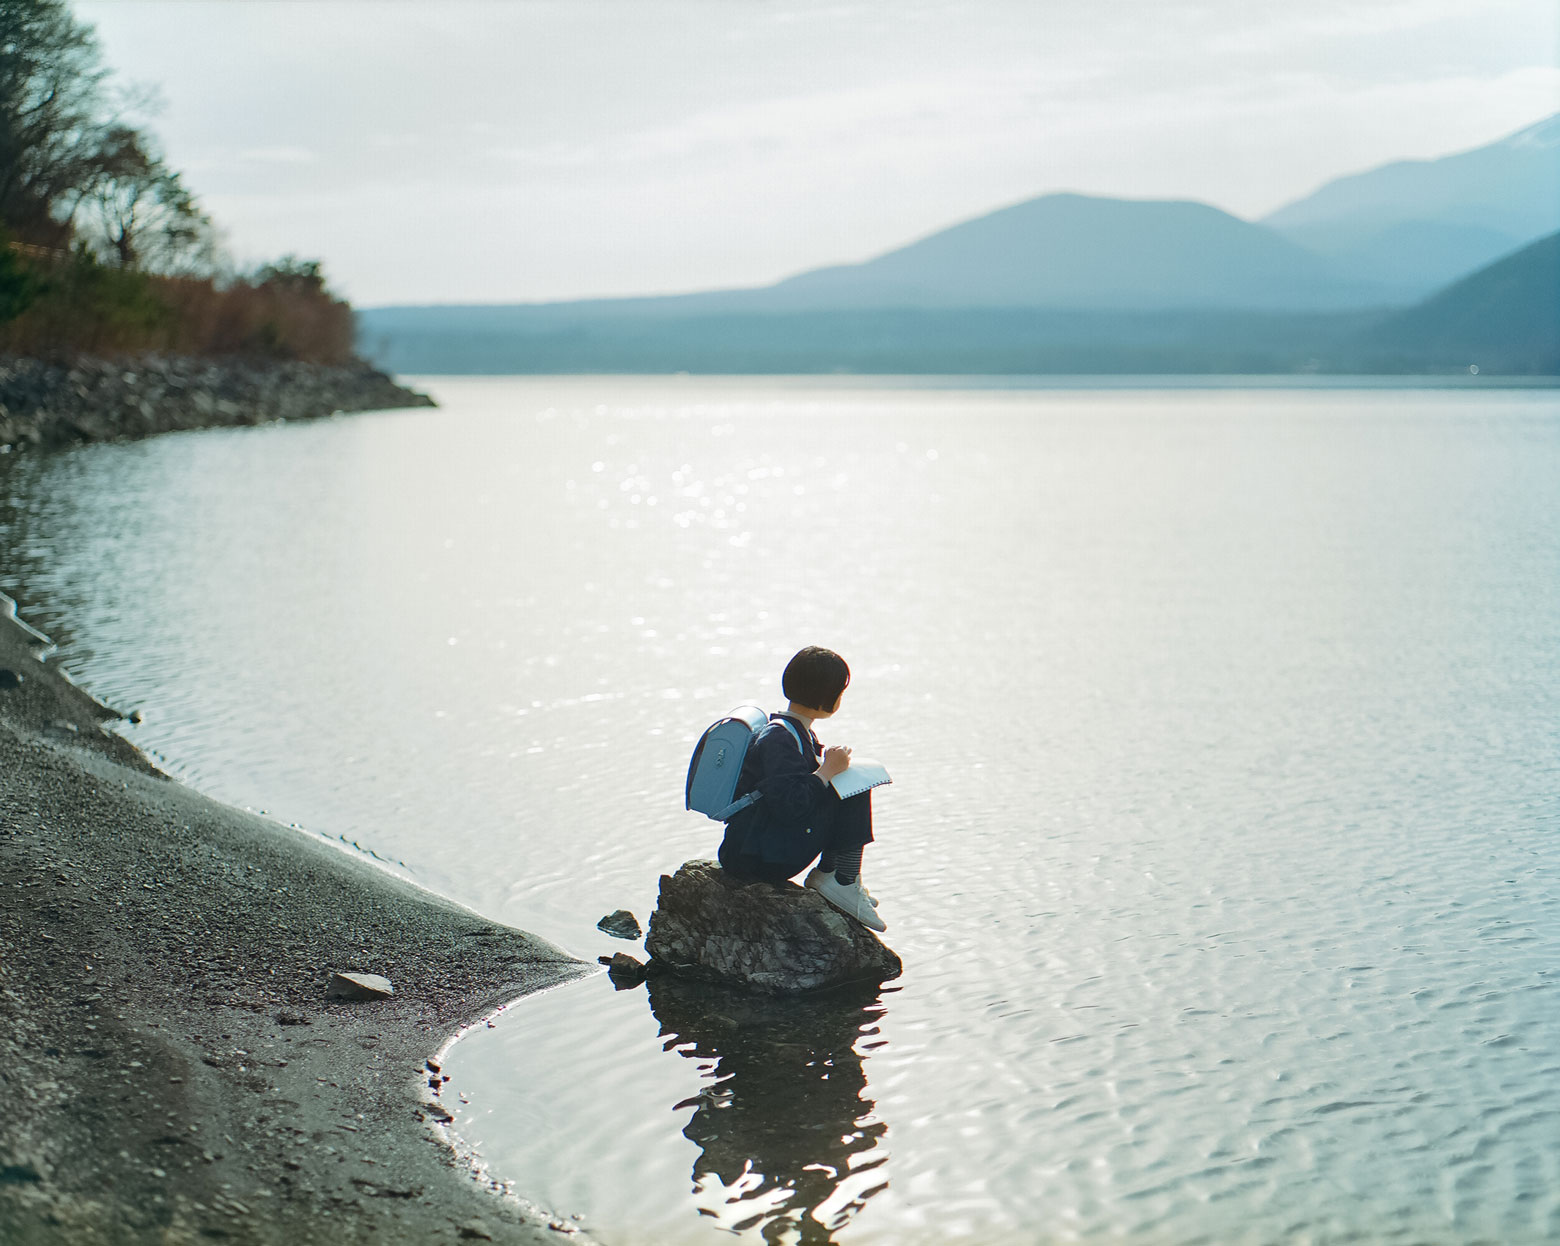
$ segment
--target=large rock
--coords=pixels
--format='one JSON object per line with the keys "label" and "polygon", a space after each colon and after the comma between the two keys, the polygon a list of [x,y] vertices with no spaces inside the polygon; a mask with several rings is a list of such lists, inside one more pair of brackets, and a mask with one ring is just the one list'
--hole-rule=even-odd
{"label": "large rock", "polygon": [[646,948],[652,958],[652,972],[670,972],[774,994],[798,993],[859,981],[885,981],[902,973],[902,960],[867,929],[834,909],[818,893],[794,884],[743,883],[725,872],[713,860],[686,861],[674,875],[662,875],[658,905],[650,919]]}

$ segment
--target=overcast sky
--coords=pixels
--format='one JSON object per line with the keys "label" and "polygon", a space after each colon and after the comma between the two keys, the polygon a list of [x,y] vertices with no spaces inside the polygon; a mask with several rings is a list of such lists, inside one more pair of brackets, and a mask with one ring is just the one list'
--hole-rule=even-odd
{"label": "overcast sky", "polygon": [[1432,157],[1483,144],[1560,109],[1560,3],[1544,0],[881,0],[870,3],[796,3],[791,0],[427,0],[77,0],[76,14],[97,27],[107,60],[125,80],[158,85],[165,105],[153,127],[242,260],[292,253],[323,258],[335,286],[359,304],[524,301],[759,285],[819,264],[858,260],[1011,202],[1060,189],[1141,198],[1195,198],[1254,219],[1333,177],[1399,158]]}

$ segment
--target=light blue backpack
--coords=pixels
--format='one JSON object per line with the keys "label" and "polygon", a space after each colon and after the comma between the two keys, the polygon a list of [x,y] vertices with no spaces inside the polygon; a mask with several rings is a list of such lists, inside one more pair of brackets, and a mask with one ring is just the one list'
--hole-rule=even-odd
{"label": "light blue backpack", "polygon": [[[723,822],[759,800],[762,793],[752,792],[734,801],[735,789],[747,751],[757,735],[771,720],[757,705],[742,704],[713,724],[703,733],[692,755],[686,783],[686,808]],[[784,718],[776,720],[791,732],[804,756],[808,750],[795,726]]]}

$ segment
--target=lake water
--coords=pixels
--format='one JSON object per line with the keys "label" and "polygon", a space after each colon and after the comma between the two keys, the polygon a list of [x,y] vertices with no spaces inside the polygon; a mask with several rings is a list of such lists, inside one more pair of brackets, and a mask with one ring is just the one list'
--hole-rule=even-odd
{"label": "lake water", "polygon": [[862,1243],[1555,1242],[1560,1236],[1560,410],[1555,391],[1010,388],[868,381],[620,378],[433,379],[442,408],[0,457],[0,579],[85,685],[145,721],[126,734],[195,787],[368,850],[429,887],[589,958],[630,947],[593,929],[619,906],[648,917],[660,873],[715,849],[719,827],[680,808],[687,753],[704,724],[746,698],[776,704],[782,663],[805,642],[839,649],[855,672],[840,715],[820,732],[890,766],[865,867],[906,973],[879,993],[781,1005],[591,978],[517,1004],[451,1050],[447,1099],[493,1174],[618,1244],[745,1240]]}

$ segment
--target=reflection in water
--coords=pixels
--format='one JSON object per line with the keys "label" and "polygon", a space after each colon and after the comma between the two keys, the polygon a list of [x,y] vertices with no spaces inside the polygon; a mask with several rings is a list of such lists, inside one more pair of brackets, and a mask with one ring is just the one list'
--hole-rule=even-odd
{"label": "reflection in water", "polygon": [[709,1083],[698,1095],[674,1106],[695,1110],[683,1133],[703,1149],[693,1168],[693,1195],[700,1212],[735,1232],[757,1229],[766,1242],[828,1243],[873,1196],[886,1188],[886,1124],[876,1116],[863,1068],[866,1055],[881,1045],[878,1022],[885,1009],[878,988],[805,1000],[767,999],[662,977],[649,981],[650,1005],[668,1049],[699,1062]]}

